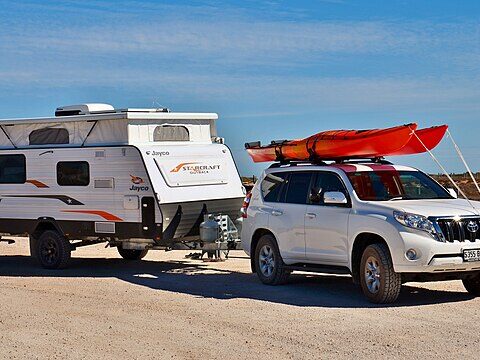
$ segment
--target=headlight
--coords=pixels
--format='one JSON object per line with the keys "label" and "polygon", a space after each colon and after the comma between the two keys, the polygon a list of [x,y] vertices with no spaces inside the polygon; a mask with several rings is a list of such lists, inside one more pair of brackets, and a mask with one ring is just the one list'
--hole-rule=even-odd
{"label": "headlight", "polygon": [[433,235],[437,233],[436,232],[433,224],[427,217],[420,215],[403,212],[398,211],[394,211],[393,215],[398,222],[405,226],[416,229],[425,231]]}

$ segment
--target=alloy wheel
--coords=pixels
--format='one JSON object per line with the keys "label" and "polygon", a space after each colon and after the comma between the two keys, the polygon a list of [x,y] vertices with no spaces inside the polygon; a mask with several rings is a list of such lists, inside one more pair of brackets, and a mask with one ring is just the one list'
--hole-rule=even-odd
{"label": "alloy wheel", "polygon": [[365,280],[368,290],[373,294],[377,294],[380,289],[381,274],[381,270],[379,260],[372,256],[369,256],[365,264],[364,272]]}
{"label": "alloy wheel", "polygon": [[260,270],[265,277],[269,277],[273,274],[275,267],[275,257],[274,252],[271,246],[267,245],[265,245],[260,249],[259,260]]}

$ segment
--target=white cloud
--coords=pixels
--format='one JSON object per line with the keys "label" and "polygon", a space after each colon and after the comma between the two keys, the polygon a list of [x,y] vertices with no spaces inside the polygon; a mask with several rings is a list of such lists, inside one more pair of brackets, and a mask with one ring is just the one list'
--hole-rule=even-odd
{"label": "white cloud", "polygon": [[206,57],[222,56],[237,59],[248,57],[255,61],[255,57],[268,58],[290,58],[292,62],[300,62],[323,54],[340,53],[360,54],[387,51],[394,52],[411,51],[431,41],[426,34],[411,31],[395,24],[389,24],[378,22],[323,22],[311,23],[232,21],[228,22],[178,21],[172,22],[167,20],[147,24],[126,22],[99,24],[92,26],[68,26],[64,27],[35,25],[19,29],[14,33],[3,28],[0,35],[2,51],[19,52],[53,51],[58,53],[94,56],[98,54],[130,54],[138,52],[163,56],[171,54],[189,54]]}
{"label": "white cloud", "polygon": [[[7,21],[0,25],[0,77],[3,89],[40,89],[78,87],[122,89],[126,92],[136,91],[142,94],[174,93],[177,98],[193,98],[206,101],[212,98],[240,104],[256,101],[270,108],[269,113],[284,113],[291,107],[332,109],[337,110],[414,107],[420,108],[477,111],[480,92],[478,69],[474,65],[480,51],[480,45],[472,34],[478,34],[478,23],[450,23],[359,21],[293,21],[263,18],[257,21],[244,11],[226,9],[224,15],[218,7],[183,7],[129,2],[139,6],[148,15],[142,20],[134,10],[132,16],[116,8],[111,11],[105,2],[84,3],[73,1],[49,10],[67,13],[69,19],[78,12],[79,21],[70,22],[61,18],[47,23],[40,18],[30,17],[23,22]],[[162,16],[161,9],[178,16]],[[411,59],[424,65],[417,68]]]}

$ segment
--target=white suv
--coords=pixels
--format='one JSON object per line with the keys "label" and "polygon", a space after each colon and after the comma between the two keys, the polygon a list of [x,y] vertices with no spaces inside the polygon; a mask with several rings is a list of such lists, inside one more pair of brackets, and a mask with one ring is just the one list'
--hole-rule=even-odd
{"label": "white suv", "polygon": [[296,164],[283,165],[275,164],[265,171],[245,201],[243,212],[242,246],[251,259],[252,271],[257,273],[263,283],[273,285],[284,283],[293,270],[351,274],[355,283],[360,283],[363,292],[371,302],[382,303],[394,302],[399,295],[402,283],[409,281],[427,281],[461,279],[467,291],[476,296],[480,296],[480,202],[457,199],[454,191],[443,187],[423,172],[409,167],[393,165],[385,161],[370,162],[348,162],[330,165]]}

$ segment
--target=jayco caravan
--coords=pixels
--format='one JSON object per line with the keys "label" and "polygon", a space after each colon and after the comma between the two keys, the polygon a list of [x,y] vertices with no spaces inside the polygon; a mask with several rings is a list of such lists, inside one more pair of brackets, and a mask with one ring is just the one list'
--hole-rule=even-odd
{"label": "jayco caravan", "polygon": [[2,236],[29,234],[31,252],[45,268],[58,268],[67,266],[71,251],[78,247],[103,242],[117,247],[120,254],[127,259],[141,259],[149,249],[207,249],[204,239],[200,238],[200,226],[213,219],[218,225],[218,236],[205,240],[215,243],[215,249],[230,247],[237,237],[235,224],[245,193],[230,150],[216,134],[217,113],[177,113],[164,109],[117,109],[105,104],[87,104],[56,108],[55,117],[43,118],[0,120],[0,232]]}

